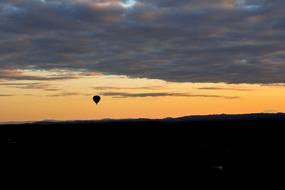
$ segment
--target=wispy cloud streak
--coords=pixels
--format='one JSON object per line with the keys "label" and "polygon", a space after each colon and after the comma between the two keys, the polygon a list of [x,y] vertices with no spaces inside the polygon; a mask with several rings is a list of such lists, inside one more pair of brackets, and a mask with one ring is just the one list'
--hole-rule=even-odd
{"label": "wispy cloud streak", "polygon": [[193,97],[210,98],[217,98],[232,99],[236,99],[240,97],[232,96],[225,96],[215,95],[199,94],[195,94],[177,93],[160,92],[158,93],[132,93],[114,92],[106,92],[104,93],[100,93],[104,96],[110,96],[118,98],[136,98],[153,97],[165,97],[169,96],[186,97]]}

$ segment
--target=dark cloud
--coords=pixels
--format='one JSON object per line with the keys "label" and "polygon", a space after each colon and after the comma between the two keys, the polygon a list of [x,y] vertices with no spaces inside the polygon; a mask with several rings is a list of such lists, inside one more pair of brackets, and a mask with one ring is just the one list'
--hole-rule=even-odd
{"label": "dark cloud", "polygon": [[278,83],[280,84],[276,83],[274,84],[263,84],[260,86],[274,87],[282,87],[280,88],[285,87],[285,84],[283,83]]}
{"label": "dark cloud", "polygon": [[155,90],[163,88],[163,86],[146,86],[136,87],[132,87],[116,86],[99,86],[92,88],[95,90],[105,91],[108,90],[106,91],[115,90],[143,90],[141,89],[150,90]]}
{"label": "dark cloud", "polygon": [[109,96],[119,98],[138,98],[151,97],[155,97],[172,96],[189,97],[194,97],[211,98],[219,98],[232,99],[236,99],[240,97],[232,96],[225,96],[213,95],[195,94],[177,93],[162,92],[154,93],[133,93],[115,92],[106,92],[100,94],[104,96]]}
{"label": "dark cloud", "polygon": [[7,97],[12,96],[14,95],[8,94],[0,94],[0,97]]}
{"label": "dark cloud", "polygon": [[227,87],[201,87],[196,89],[203,90],[215,90],[213,91],[219,90],[234,91],[252,91],[252,89],[242,88],[237,88],[231,87],[233,88]]}
{"label": "dark cloud", "polygon": [[0,70],[0,79],[9,80],[20,80],[37,81],[46,81],[61,80],[74,79],[78,77],[72,74],[55,75],[47,76],[36,76],[24,74],[22,71],[14,68],[2,68],[4,69]]}
{"label": "dark cloud", "polygon": [[35,82],[31,83],[29,82],[25,83],[13,82],[0,82],[0,87],[2,86],[14,88],[23,89],[32,89],[48,91],[59,91],[59,89],[58,88],[54,88],[54,87],[47,83]]}
{"label": "dark cloud", "polygon": [[[27,69],[65,69],[90,72],[100,72],[108,74],[126,75],[130,77],[143,77],[178,82],[214,82],[237,83],[284,83],[285,62],[285,14],[284,10],[285,4],[284,0],[203,0],[137,0],[137,4],[129,10],[121,7],[118,0],[44,0],[7,0],[0,2],[0,69],[8,68]],[[10,79],[41,80],[30,76],[10,78],[0,73],[0,78]]]}
{"label": "dark cloud", "polygon": [[54,94],[50,95],[46,95],[49,97],[59,97],[74,96],[91,96],[91,94],[87,94],[74,92],[63,92],[61,93]]}

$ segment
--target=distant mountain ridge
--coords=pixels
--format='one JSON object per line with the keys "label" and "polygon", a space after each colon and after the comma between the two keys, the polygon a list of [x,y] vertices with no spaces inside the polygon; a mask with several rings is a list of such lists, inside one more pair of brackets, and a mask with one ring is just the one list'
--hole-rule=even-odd
{"label": "distant mountain ridge", "polygon": [[269,119],[285,119],[285,113],[252,113],[250,114],[222,114],[216,115],[198,116],[188,116],[177,118],[179,120],[197,121],[204,120],[250,120]]}
{"label": "distant mountain ridge", "polygon": [[270,120],[285,120],[285,113],[252,113],[248,114],[228,114],[206,115],[200,115],[186,116],[174,118],[151,119],[144,118],[130,119],[113,119],[91,120],[71,120],[67,121],[47,120],[31,122],[14,122],[0,123],[0,127],[2,125],[19,125],[24,124],[35,125],[39,125],[62,124],[75,124],[98,123],[111,123],[132,122],[130,123],[137,122],[201,122],[206,121],[204,122],[217,121],[247,121]]}

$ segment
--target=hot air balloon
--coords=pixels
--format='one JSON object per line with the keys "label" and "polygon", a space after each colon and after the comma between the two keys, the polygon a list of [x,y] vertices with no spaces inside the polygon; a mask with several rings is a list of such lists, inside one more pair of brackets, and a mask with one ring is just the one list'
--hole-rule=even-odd
{"label": "hot air balloon", "polygon": [[93,101],[97,104],[98,104],[101,98],[99,97],[101,96],[97,96],[97,95],[93,97]]}

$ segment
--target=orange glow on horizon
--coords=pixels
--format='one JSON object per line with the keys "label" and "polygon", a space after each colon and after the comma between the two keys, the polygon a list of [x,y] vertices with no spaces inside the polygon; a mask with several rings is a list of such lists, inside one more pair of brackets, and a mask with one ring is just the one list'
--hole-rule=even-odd
{"label": "orange glow on horizon", "polygon": [[[262,85],[211,83],[172,83],[159,80],[141,79],[132,79],[121,76],[111,76],[97,75],[73,79],[37,82],[21,81],[23,82],[0,81],[1,85],[0,102],[1,107],[0,114],[0,122],[13,121],[23,121],[44,120],[48,119],[57,120],[88,120],[108,118],[155,118],[176,117],[188,115],[196,115],[219,114],[223,113],[230,114],[248,113],[269,112],[285,112],[285,104],[284,100],[285,89],[285,85]],[[102,100],[97,106],[93,103],[92,98],[96,94],[102,95]],[[111,91],[126,97],[121,97],[108,95]],[[145,97],[145,94],[154,95]]]}

